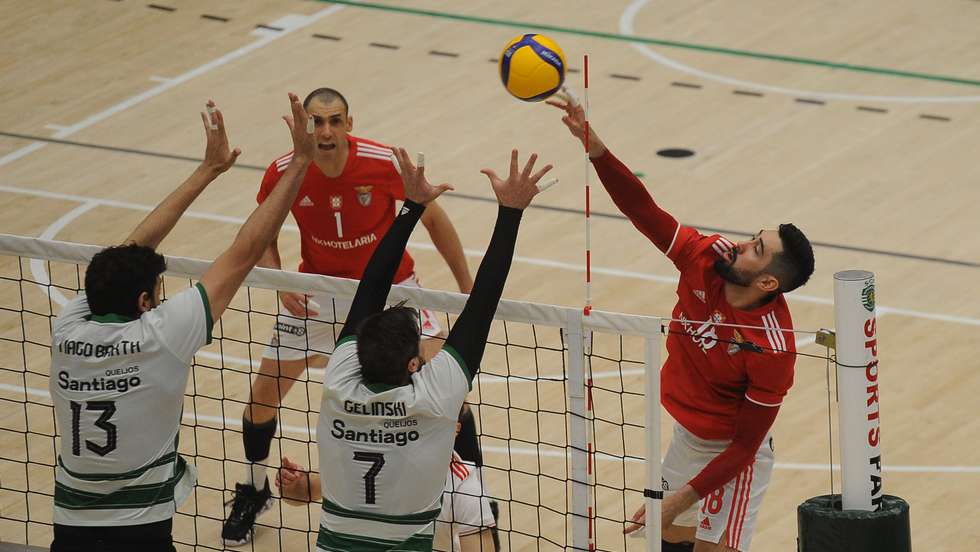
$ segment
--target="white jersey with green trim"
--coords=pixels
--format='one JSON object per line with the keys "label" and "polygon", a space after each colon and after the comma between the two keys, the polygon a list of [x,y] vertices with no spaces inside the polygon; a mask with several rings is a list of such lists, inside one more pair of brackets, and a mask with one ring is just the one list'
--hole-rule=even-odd
{"label": "white jersey with green trim", "polygon": [[67,303],[53,324],[50,387],[61,441],[56,472],[53,520],[56,524],[76,526],[138,525],[170,519],[195,484],[195,470],[176,453],[185,389],[193,354],[209,341],[213,324],[206,292],[200,284],[181,292],[135,320],[116,315],[92,316],[84,293]]}
{"label": "white jersey with green trim", "polygon": [[328,551],[366,548],[383,550],[400,543],[398,550],[430,550],[434,523],[440,511],[447,470],[452,454],[456,420],[470,385],[470,377],[462,361],[451,347],[445,348],[411,378],[411,383],[401,386],[364,384],[355,337],[349,336],[340,341],[327,365],[317,432],[323,501],[318,549]]}

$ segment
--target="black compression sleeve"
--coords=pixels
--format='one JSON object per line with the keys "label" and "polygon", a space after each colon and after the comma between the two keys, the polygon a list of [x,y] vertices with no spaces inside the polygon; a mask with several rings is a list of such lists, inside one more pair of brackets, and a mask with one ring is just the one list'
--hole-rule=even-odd
{"label": "black compression sleeve", "polygon": [[489,245],[476,276],[473,288],[464,308],[448,336],[446,345],[453,348],[462,358],[471,377],[475,377],[479,370],[493,316],[496,310],[511,265],[520,222],[523,210],[500,206],[493,234]]}
{"label": "black compression sleeve", "polygon": [[364,271],[347,318],[338,340],[355,334],[361,321],[383,309],[395,275],[404,253],[407,241],[426,207],[406,199],[399,214],[373,253]]}

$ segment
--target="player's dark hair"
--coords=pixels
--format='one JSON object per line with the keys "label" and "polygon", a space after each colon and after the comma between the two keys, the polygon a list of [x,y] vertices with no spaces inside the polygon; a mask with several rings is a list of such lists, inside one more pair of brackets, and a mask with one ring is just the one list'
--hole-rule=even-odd
{"label": "player's dark hair", "polygon": [[166,269],[166,259],[150,247],[132,244],[105,248],[93,257],[87,268],[85,276],[85,290],[90,310],[96,315],[116,314],[133,318],[139,318],[139,296],[146,291],[152,298],[158,278]]}
{"label": "player's dark hair", "polygon": [[417,311],[411,308],[402,306],[395,306],[365,318],[360,324],[357,334],[357,350],[362,376],[367,383],[380,383],[392,385],[403,385],[406,381],[407,366],[410,360],[419,356],[419,348],[420,335]]}
{"label": "player's dark hair", "polygon": [[326,87],[321,87],[310,92],[303,102],[304,108],[308,108],[313,99],[318,99],[324,103],[329,103],[338,99],[344,106],[345,114],[349,115],[349,105],[345,97],[338,91],[334,89]]}
{"label": "player's dark hair", "polygon": [[784,293],[792,291],[804,285],[813,273],[815,261],[812,247],[806,236],[794,224],[786,223],[779,226],[778,232],[783,248],[782,252],[775,254],[766,271],[778,278],[780,284],[779,291]]}

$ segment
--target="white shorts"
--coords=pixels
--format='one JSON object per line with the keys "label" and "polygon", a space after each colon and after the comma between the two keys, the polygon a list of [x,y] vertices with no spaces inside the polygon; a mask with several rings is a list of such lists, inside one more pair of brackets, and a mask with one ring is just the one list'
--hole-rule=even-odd
{"label": "white shorts", "polygon": [[[351,300],[322,295],[312,295],[309,308],[319,312],[317,316],[299,317],[292,314],[281,304],[272,336],[262,357],[275,360],[301,360],[317,354],[328,355],[333,351],[335,340],[335,332],[339,333],[351,306]],[[438,337],[442,330],[436,315],[425,309],[420,309],[420,319],[422,338]],[[397,285],[420,287],[414,274]]]}
{"label": "white shorts", "polygon": [[[476,533],[496,525],[490,505],[490,499],[485,490],[481,468],[460,459],[454,451],[453,455],[456,461],[451,465],[444,490],[441,510],[436,522],[434,549],[457,551],[461,550],[460,537]],[[446,540],[451,537],[452,545],[448,546]]]}
{"label": "white shorts", "polygon": [[[674,525],[697,528],[695,538],[717,544],[727,534],[726,545],[742,552],[748,551],[761,504],[769,483],[774,463],[774,451],[771,436],[767,436],[758,450],[753,462],[723,487],[711,493],[675,519]],[[675,423],[672,440],[663,463],[663,474],[665,495],[669,495],[682,487],[692,479],[712,460],[728,447],[730,441],[706,440],[699,438]]]}

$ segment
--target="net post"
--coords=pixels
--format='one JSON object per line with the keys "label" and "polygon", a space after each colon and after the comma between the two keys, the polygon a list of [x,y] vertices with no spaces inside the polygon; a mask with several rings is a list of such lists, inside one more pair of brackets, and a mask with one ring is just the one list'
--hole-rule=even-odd
{"label": "net post", "polygon": [[658,334],[646,337],[644,341],[645,379],[644,386],[646,401],[645,415],[646,463],[646,489],[654,493],[660,491],[660,498],[645,495],[646,511],[646,552],[660,552],[661,546],[662,467],[661,460],[660,381],[661,346],[662,334]]}
{"label": "net post", "polygon": [[568,312],[565,325],[562,329],[567,347],[568,361],[566,390],[568,405],[568,412],[571,483],[571,496],[572,550],[590,550],[591,541],[590,492],[590,483],[588,471],[588,425],[587,398],[585,376],[585,360],[583,312],[573,309]]}
{"label": "net post", "polygon": [[583,311],[586,316],[590,315],[592,307],[591,242],[591,185],[590,181],[591,167],[589,144],[589,57],[587,53],[583,57],[583,77],[584,81],[583,106],[585,121],[585,161],[584,165],[585,171],[584,175],[585,193],[585,246],[586,250],[585,285],[585,305]]}
{"label": "net post", "polygon": [[836,342],[838,377],[841,470],[842,468],[842,507],[846,510],[878,511],[882,500],[881,458],[879,436],[880,424],[878,394],[878,373],[874,273],[862,270],[840,271],[834,275]]}

